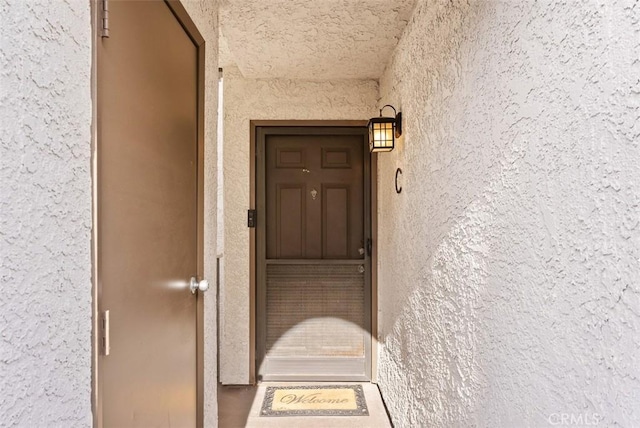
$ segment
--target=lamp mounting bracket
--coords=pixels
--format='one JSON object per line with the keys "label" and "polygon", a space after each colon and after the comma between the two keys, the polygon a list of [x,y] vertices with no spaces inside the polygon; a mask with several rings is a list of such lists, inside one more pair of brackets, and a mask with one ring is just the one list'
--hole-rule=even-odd
{"label": "lamp mounting bracket", "polygon": [[384,105],[380,110],[380,117],[382,117],[382,112],[385,108],[389,107],[390,108],[394,111],[394,117],[397,116],[397,112],[395,108],[391,105],[387,104],[388,105]]}

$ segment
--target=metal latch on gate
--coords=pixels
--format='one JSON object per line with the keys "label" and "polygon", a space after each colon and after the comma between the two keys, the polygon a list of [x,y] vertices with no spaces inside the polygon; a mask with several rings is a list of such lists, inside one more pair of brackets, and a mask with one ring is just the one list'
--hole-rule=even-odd
{"label": "metal latch on gate", "polygon": [[255,228],[256,226],[257,220],[256,215],[256,211],[255,209],[252,209],[248,210],[248,227],[251,228]]}

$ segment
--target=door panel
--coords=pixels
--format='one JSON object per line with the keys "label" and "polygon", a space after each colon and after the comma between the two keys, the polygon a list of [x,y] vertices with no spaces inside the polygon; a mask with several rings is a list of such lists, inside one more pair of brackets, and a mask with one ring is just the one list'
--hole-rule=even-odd
{"label": "door panel", "polygon": [[306,187],[304,185],[283,183],[275,185],[275,199],[276,205],[274,214],[275,228],[274,237],[277,257],[301,258],[305,251],[305,241],[306,211],[304,201],[304,196]]}
{"label": "door panel", "polygon": [[[352,234],[350,228],[349,213],[352,202],[350,196],[351,185],[332,185],[322,184],[322,228],[323,234],[322,238],[324,258],[348,258],[350,245],[349,240]],[[356,233],[356,239],[363,235]]]}
{"label": "door panel", "polygon": [[323,136],[269,135],[265,144],[266,159],[267,259],[288,258],[316,258],[320,259],[343,258],[364,258],[359,249],[364,247],[363,154],[360,135],[331,135]]}
{"label": "door panel", "polygon": [[263,380],[365,380],[369,379],[370,339],[370,261],[364,250],[368,233],[366,225],[365,195],[368,190],[365,158],[369,160],[366,142],[366,128],[313,128],[263,128],[258,133],[258,264],[258,377]]}
{"label": "door panel", "polygon": [[110,354],[99,358],[99,383],[103,425],[107,427],[196,426],[196,298],[188,289],[187,280],[197,272],[197,93],[197,49],[167,4],[161,1],[110,1],[110,38],[98,40],[98,61],[98,237],[99,310],[110,312]]}

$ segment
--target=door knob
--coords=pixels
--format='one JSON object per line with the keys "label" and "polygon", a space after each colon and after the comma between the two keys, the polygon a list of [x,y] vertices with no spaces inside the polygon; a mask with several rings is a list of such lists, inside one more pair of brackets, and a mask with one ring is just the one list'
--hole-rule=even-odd
{"label": "door knob", "polygon": [[206,280],[197,281],[195,277],[191,277],[190,282],[190,289],[193,295],[194,294],[195,294],[198,290],[202,292],[208,291],[209,287],[209,282]]}

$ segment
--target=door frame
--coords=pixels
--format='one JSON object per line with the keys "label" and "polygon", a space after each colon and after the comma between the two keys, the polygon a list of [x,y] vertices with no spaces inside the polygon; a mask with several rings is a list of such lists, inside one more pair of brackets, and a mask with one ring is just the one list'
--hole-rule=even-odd
{"label": "door frame", "polygon": [[[378,236],[377,205],[377,153],[371,153],[370,163],[369,167],[369,195],[365,195],[365,212],[368,207],[370,215],[370,227],[372,243],[370,285],[371,283],[370,332],[371,336],[370,347],[370,377],[372,383],[377,383],[377,371],[378,361],[377,357],[378,341],[378,305],[377,240]],[[366,127],[369,121],[363,120],[250,120],[250,209],[255,210],[257,206],[257,197],[256,180],[258,172],[257,157],[257,127]],[[249,374],[249,382],[253,385],[257,384],[257,291],[257,237],[256,228],[249,228],[250,248],[250,288],[249,299],[250,312],[249,321],[250,325],[249,352],[250,361]]]}
{"label": "door frame", "polygon": [[[91,399],[92,403],[93,427],[103,428],[103,409],[101,387],[101,369],[99,358],[102,352],[100,340],[102,331],[100,320],[100,279],[98,275],[98,245],[100,238],[98,231],[98,207],[100,203],[98,189],[99,166],[98,149],[101,143],[98,134],[101,117],[97,102],[98,92],[97,86],[99,47],[101,41],[100,26],[102,19],[101,0],[91,0],[92,42],[92,60],[91,83],[92,105],[92,137],[91,160],[92,192],[92,225],[91,246],[92,278],[92,336],[91,340],[92,382]],[[186,10],[180,0],[155,0],[165,2],[196,47],[197,53],[197,191],[197,262],[196,276],[201,279],[204,274],[204,134],[205,112],[205,40]],[[204,424],[204,296],[197,292],[196,299],[196,425],[201,428]]]}

